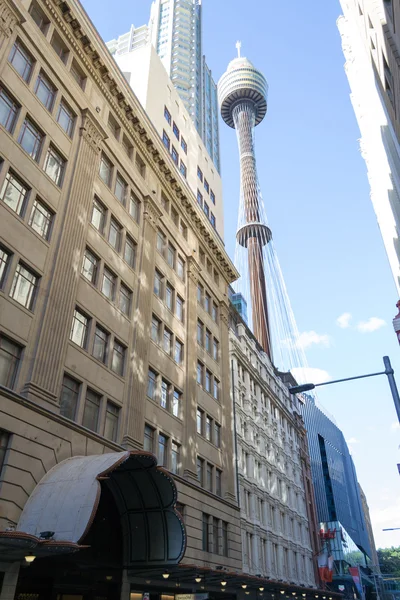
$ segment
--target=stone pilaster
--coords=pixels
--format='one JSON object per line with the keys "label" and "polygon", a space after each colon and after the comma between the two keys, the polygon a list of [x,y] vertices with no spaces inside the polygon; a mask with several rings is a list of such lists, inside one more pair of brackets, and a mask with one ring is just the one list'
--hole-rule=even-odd
{"label": "stone pilaster", "polygon": [[224,481],[225,499],[231,501],[238,501],[236,497],[236,473],[234,443],[233,430],[234,426],[233,411],[233,405],[230,390],[230,370],[229,347],[229,307],[225,302],[221,302],[219,307],[220,329],[221,386],[220,393],[220,398],[222,410],[224,431],[223,435],[224,461]]}
{"label": "stone pilaster", "polygon": [[196,438],[197,440],[196,423],[197,399],[197,286],[199,278],[200,269],[194,258],[190,257],[188,261],[187,270],[186,320],[187,333],[186,348],[186,354],[187,366],[186,375],[185,426],[184,435],[186,454],[184,458],[184,475],[188,479],[198,483],[196,461],[197,463]]}
{"label": "stone pilaster", "polygon": [[[13,563],[8,563],[5,569],[5,573],[0,595],[0,600],[14,600],[16,588],[17,585],[20,567],[20,562],[15,562]],[[3,570],[2,565],[0,565],[0,570]]]}
{"label": "stone pilaster", "polygon": [[75,156],[71,158],[73,173],[68,189],[64,193],[63,204],[65,208],[65,217],[60,209],[58,217],[63,220],[58,238],[53,245],[52,251],[53,277],[38,290],[43,304],[43,312],[40,319],[40,326],[37,332],[37,346],[32,359],[30,377],[22,392],[56,407],[59,383],[71,325],[71,317],[80,275],[83,250],[85,245],[88,215],[93,196],[94,181],[98,171],[101,145],[106,134],[87,109],[82,115],[79,140]]}
{"label": "stone pilaster", "polygon": [[123,445],[128,449],[143,449],[145,407],[148,367],[149,344],[152,309],[152,298],[154,282],[156,237],[158,222],[162,212],[151,197],[147,196],[144,201],[142,242],[139,266],[140,277],[138,283],[137,303],[134,318],[134,335],[131,364],[130,383],[131,393],[128,394]]}
{"label": "stone pilaster", "polygon": [[15,4],[4,0],[0,0],[0,50],[8,38],[10,38],[16,26],[21,24],[26,20]]}

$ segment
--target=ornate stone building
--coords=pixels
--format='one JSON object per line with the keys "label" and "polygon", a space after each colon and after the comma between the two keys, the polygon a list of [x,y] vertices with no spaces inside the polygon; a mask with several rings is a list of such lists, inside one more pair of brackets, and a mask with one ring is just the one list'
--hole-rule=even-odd
{"label": "ornate stone building", "polygon": [[243,571],[279,581],[309,587],[316,586],[317,577],[316,562],[317,542],[314,500],[304,425],[296,405],[297,398],[290,395],[284,381],[284,375],[278,373],[238,313],[231,308],[230,347],[232,390],[234,404],[237,436],[238,480],[241,513],[242,535]]}
{"label": "ornate stone building", "polygon": [[[69,563],[73,577],[59,570],[64,563],[47,555],[87,544],[96,549],[91,523],[102,540],[100,516],[111,502],[107,485],[121,502],[147,490],[139,483],[137,458],[125,451],[138,451],[146,469],[155,469],[142,450],[155,453],[167,479],[172,471],[178,492],[179,510],[186,526],[184,563],[211,569],[217,565],[241,571],[241,539],[233,451],[233,415],[229,385],[228,284],[238,276],[221,242],[80,4],[74,0],[0,0],[0,572],[4,574],[1,599],[30,592],[46,598],[50,593],[78,595],[107,581],[120,585],[128,575],[120,569],[109,574],[107,561],[95,570]],[[182,549],[173,553],[167,515],[164,522],[144,518],[142,529],[121,527],[121,537],[132,550],[125,567],[138,560],[159,565],[177,562]],[[70,524],[82,527],[79,504],[95,481],[98,487],[82,535],[60,531],[62,517],[70,511]],[[170,571],[169,581],[153,573],[152,584],[172,588],[184,579]],[[38,557],[29,569],[19,569],[26,552]],[[199,307],[196,298],[198,284],[204,288],[204,305]],[[118,591],[99,587],[97,594],[114,598]],[[112,486],[121,476],[124,491],[120,497]],[[130,573],[130,580],[140,589],[144,577]],[[204,329],[203,347],[197,345],[199,322]],[[111,453],[117,455],[100,468],[97,461]],[[43,501],[44,482],[55,492]],[[164,490],[172,511],[175,495]],[[120,509],[121,524],[132,509]],[[164,496],[160,490],[155,495],[163,508]],[[72,467],[66,480],[64,460]],[[134,532],[143,532],[144,538],[131,539]],[[187,580],[195,586],[192,568]],[[85,488],[81,479],[92,474]],[[94,460],[80,463],[78,456]],[[164,525],[165,549],[161,540]]]}

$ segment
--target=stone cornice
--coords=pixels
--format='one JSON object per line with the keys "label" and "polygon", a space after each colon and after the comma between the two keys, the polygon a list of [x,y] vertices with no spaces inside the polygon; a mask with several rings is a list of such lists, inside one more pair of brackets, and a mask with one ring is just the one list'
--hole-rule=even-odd
{"label": "stone cornice", "polygon": [[68,40],[127,131],[131,136],[135,145],[143,156],[164,188],[180,205],[181,210],[203,244],[210,252],[228,282],[234,281],[239,275],[227,254],[221,241],[208,223],[198,207],[193,193],[185,182],[180,181],[174,165],[161,140],[132,90],[129,86],[105,45],[80,5],[74,0],[43,0],[44,4],[51,14],[54,22]]}
{"label": "stone cornice", "polygon": [[17,23],[21,24],[25,22],[25,18],[23,14],[19,9],[17,5],[12,2],[8,2],[7,0],[0,0],[0,32],[6,37],[10,37]]}

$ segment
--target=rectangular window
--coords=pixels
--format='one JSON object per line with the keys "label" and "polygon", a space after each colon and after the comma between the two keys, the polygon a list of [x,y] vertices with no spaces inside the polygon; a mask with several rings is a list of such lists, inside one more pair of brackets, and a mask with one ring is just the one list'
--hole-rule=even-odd
{"label": "rectangular window", "polygon": [[184,301],[181,297],[177,295],[176,298],[176,314],[177,318],[181,321],[183,321],[184,309]]}
{"label": "rectangular window", "polygon": [[211,348],[212,336],[211,332],[207,329],[206,328],[205,345],[206,351],[209,353],[211,353]]}
{"label": "rectangular window", "polygon": [[222,472],[218,469],[216,469],[216,496],[217,494],[220,498],[222,495]]}
{"label": "rectangular window", "polygon": [[157,249],[159,253],[164,257],[166,245],[166,237],[164,233],[158,230],[157,235]]}
{"label": "rectangular window", "polygon": [[228,557],[228,523],[223,521],[222,522],[222,555],[226,557]]}
{"label": "rectangular window", "polygon": [[118,122],[116,120],[111,113],[109,113],[108,122],[108,126],[112,133],[114,137],[118,140],[119,140],[120,132],[121,129]]}
{"label": "rectangular window", "polygon": [[39,28],[43,34],[46,34],[49,23],[49,21],[45,14],[39,6],[33,1],[29,9],[29,13],[35,23]]}
{"label": "rectangular window", "polygon": [[120,246],[122,233],[122,229],[120,225],[112,218],[111,217],[110,226],[108,240],[111,246],[118,252],[120,251]]}
{"label": "rectangular window", "polygon": [[31,122],[29,118],[26,118],[21,128],[18,140],[21,146],[28,154],[33,160],[38,161],[40,156],[40,153],[44,136],[35,125]]}
{"label": "rectangular window", "polygon": [[153,452],[154,444],[154,429],[147,425],[145,425],[144,436],[144,450],[148,452]]}
{"label": "rectangular window", "polygon": [[65,102],[66,101],[62,100],[59,106],[57,117],[57,121],[67,135],[71,138],[73,134],[75,118],[75,114],[73,112]]}
{"label": "rectangular window", "polygon": [[48,150],[45,162],[44,169],[45,173],[50,177],[57,186],[61,187],[65,168],[65,161],[55,149],[51,145]]}
{"label": "rectangular window", "polygon": [[101,292],[110,300],[113,301],[115,296],[116,276],[110,271],[105,267],[103,271],[103,276]]}
{"label": "rectangular window", "polygon": [[180,460],[180,446],[176,442],[172,442],[171,461],[171,472],[175,474],[179,474]]}
{"label": "rectangular window", "polygon": [[197,175],[200,181],[203,182],[203,173],[199,166],[197,168]]}
{"label": "rectangular window", "polygon": [[208,219],[209,217],[209,207],[207,203],[207,202],[204,201],[204,205],[203,208],[204,212],[207,217]]}
{"label": "rectangular window", "polygon": [[204,289],[202,285],[198,283],[197,288],[197,300],[200,305],[204,304],[203,303],[203,299]]}
{"label": "rectangular window", "polygon": [[216,219],[213,213],[211,212],[210,220],[211,224],[215,229],[216,227]]}
{"label": "rectangular window", "polygon": [[93,431],[97,431],[98,425],[99,416],[100,408],[101,396],[88,388],[86,392],[86,396],[83,416],[82,423],[83,426]]}
{"label": "rectangular window", "polygon": [[220,448],[221,446],[221,427],[219,424],[215,423],[214,424],[214,440],[213,440],[216,447]]}
{"label": "rectangular window", "polygon": [[210,371],[206,369],[205,388],[207,392],[211,393],[211,389],[212,375]]}
{"label": "rectangular window", "polygon": [[178,167],[179,163],[179,156],[177,151],[174,146],[172,146],[171,155],[173,161]]}
{"label": "rectangular window", "polygon": [[135,268],[136,258],[136,253],[137,247],[135,242],[127,235],[126,237],[124,253],[124,260],[128,263],[130,267],[134,269]]}
{"label": "rectangular window", "polygon": [[108,439],[113,441],[117,441],[119,420],[120,408],[113,403],[107,400],[105,420],[104,436]]}
{"label": "rectangular window", "polygon": [[182,219],[181,219],[179,223],[179,230],[182,236],[187,240],[187,227],[185,223],[184,223]]}
{"label": "rectangular window", "polygon": [[215,554],[219,554],[219,521],[217,518],[213,517],[213,553]]}
{"label": "rectangular window", "polygon": [[204,513],[203,512],[202,533],[202,550],[206,552],[210,551],[210,537],[209,526],[210,528],[209,522],[210,516]]}
{"label": "rectangular window", "polygon": [[123,133],[122,140],[122,146],[125,152],[129,158],[132,158],[133,147],[129,139]]}
{"label": "rectangular window", "polygon": [[0,247],[0,289],[3,287],[5,280],[8,268],[11,255],[12,254],[4,249],[5,248]]}
{"label": "rectangular window", "polygon": [[197,458],[197,476],[200,483],[201,487],[204,487],[204,461],[202,458],[198,457]]}
{"label": "rectangular window", "polygon": [[172,332],[170,331],[165,327],[164,326],[163,345],[164,350],[168,355],[172,355]]}
{"label": "rectangular window", "polygon": [[182,135],[181,140],[181,146],[185,153],[186,155],[187,153],[187,144],[185,140]]}
{"label": "rectangular window", "polygon": [[200,346],[203,346],[204,342],[204,327],[203,323],[199,320],[198,319],[197,326],[197,341]]}
{"label": "rectangular window", "polygon": [[69,376],[65,374],[63,380],[60,399],[60,414],[65,417],[71,420],[75,419],[80,389],[80,383],[74,379]]}
{"label": "rectangular window", "polygon": [[170,126],[171,124],[171,115],[169,111],[165,105],[164,110],[164,116],[167,121]]}
{"label": "rectangular window", "polygon": [[215,323],[219,322],[218,321],[218,308],[216,304],[214,303],[213,302],[212,311],[212,318]]}
{"label": "rectangular window", "polygon": [[198,407],[196,415],[196,425],[197,433],[201,435],[203,435],[203,424],[204,412],[200,409]]}
{"label": "rectangular window", "polygon": [[35,93],[39,100],[40,100],[47,110],[51,112],[53,106],[56,90],[52,83],[48,79],[43,72],[40,72],[35,85]]}
{"label": "rectangular window", "polygon": [[175,262],[176,251],[174,247],[170,244],[168,244],[167,255],[167,261],[169,265],[173,268],[174,268]]}
{"label": "rectangular window", "polygon": [[170,151],[170,139],[164,129],[162,139],[164,146],[168,149],[166,150]]}
{"label": "rectangular window", "polygon": [[114,372],[120,376],[123,376],[124,372],[125,356],[126,352],[126,348],[118,341],[114,339],[111,364],[111,368]]}
{"label": "rectangular window", "polygon": [[203,197],[200,191],[201,190],[197,190],[197,201],[200,206],[203,207]]}
{"label": "rectangular window", "polygon": [[175,389],[173,393],[172,404],[172,413],[175,417],[180,418],[181,397],[181,393],[177,390]]}
{"label": "rectangular window", "polygon": [[150,398],[154,400],[155,398],[156,391],[157,375],[153,370],[149,369],[148,374],[147,395]]}
{"label": "rectangular window", "polygon": [[211,492],[213,491],[213,466],[209,463],[207,463],[206,480],[206,489]]}
{"label": "rectangular window", "polygon": [[0,475],[1,477],[1,472],[3,467],[5,463],[5,459],[6,451],[7,451],[10,438],[10,435],[5,431],[0,429]]}
{"label": "rectangular window", "polygon": [[206,311],[206,312],[210,314],[211,308],[211,297],[209,293],[207,292],[206,291],[204,298],[204,308]]}
{"label": "rectangular window", "polygon": [[107,159],[105,155],[102,155],[100,163],[99,176],[108,187],[110,186],[112,173],[112,166],[111,162]]}
{"label": "rectangular window", "polygon": [[175,353],[174,358],[176,363],[180,365],[183,361],[183,344],[177,338],[175,341]]}
{"label": "rectangular window", "polygon": [[209,184],[207,180],[208,179],[204,179],[204,187],[207,193],[209,193]]}
{"label": "rectangular window", "polygon": [[213,341],[213,358],[217,363],[219,360],[219,343],[215,338]]}
{"label": "rectangular window", "polygon": [[167,410],[169,406],[169,384],[164,380],[162,380],[161,385],[161,394],[160,403],[161,407]]}
{"label": "rectangular window", "polygon": [[74,311],[72,326],[70,335],[70,339],[76,344],[82,348],[86,348],[88,333],[90,319],[79,310],[76,308]]}
{"label": "rectangular window", "polygon": [[215,195],[212,189],[210,192],[210,198],[213,204],[215,205]]}
{"label": "rectangular window", "polygon": [[167,466],[167,452],[168,438],[164,435],[160,433],[159,435],[158,444],[158,464],[161,466]]}
{"label": "rectangular window", "polygon": [[52,35],[51,45],[56,53],[62,61],[65,65],[66,64],[68,57],[69,52],[68,48],[61,38],[56,31],[55,33],[54,31],[53,37]]}
{"label": "rectangular window", "polygon": [[207,415],[206,418],[205,436],[208,441],[211,441],[212,431],[212,418]]}
{"label": "rectangular window", "polygon": [[156,269],[155,273],[154,286],[154,294],[161,299],[163,299],[163,282],[164,278],[162,274],[158,271]]}
{"label": "rectangular window", "polygon": [[19,263],[16,270],[10,294],[11,297],[23,306],[29,310],[32,310],[35,299],[39,279],[36,274],[35,274],[21,263]]}
{"label": "rectangular window", "polygon": [[173,132],[175,136],[178,140],[179,141],[180,136],[180,132],[178,127],[174,121],[173,126]]}
{"label": "rectangular window", "polygon": [[94,198],[92,208],[91,223],[102,235],[104,232],[104,228],[106,216],[106,209],[104,205],[96,198]]}
{"label": "rectangular window", "polygon": [[90,250],[86,248],[84,255],[82,270],[83,276],[94,285],[96,285],[99,260]]}
{"label": "rectangular window", "polygon": [[125,204],[126,197],[127,193],[127,188],[128,188],[127,184],[124,180],[120,175],[118,172],[116,179],[115,188],[115,195],[119,201],[123,204]]}
{"label": "rectangular window", "polygon": [[15,382],[17,372],[21,357],[22,347],[5,336],[0,335],[0,384],[8,388],[12,388]]}
{"label": "rectangular window", "polygon": [[136,151],[135,164],[141,177],[145,178],[146,171],[146,167],[145,163],[139,154]]}
{"label": "rectangular window", "polygon": [[0,86],[0,123],[8,132],[12,133],[20,107],[6,91]]}
{"label": "rectangular window", "polygon": [[183,259],[178,255],[177,261],[176,264],[176,270],[178,277],[179,277],[183,280],[184,280],[185,274],[185,263]]}
{"label": "rectangular window", "polygon": [[131,306],[132,292],[123,284],[121,282],[120,288],[119,305],[120,311],[127,316],[130,316]]}
{"label": "rectangular window", "polygon": [[181,159],[180,161],[180,171],[184,178],[186,179],[187,177],[187,168],[183,161]]}
{"label": "rectangular window", "polygon": [[26,50],[18,39],[14,44],[10,52],[9,61],[22,78],[28,83],[32,72],[33,64],[33,59],[29,52]]}
{"label": "rectangular window", "polygon": [[166,305],[169,310],[173,311],[174,301],[174,290],[172,286],[167,282],[166,286],[165,301]]}
{"label": "rectangular window", "polygon": [[129,212],[130,215],[138,224],[140,220],[140,202],[138,198],[133,194],[132,193],[130,197]]}
{"label": "rectangular window", "polygon": [[201,385],[203,385],[203,375],[204,367],[202,363],[198,361],[197,366],[197,383]]}
{"label": "rectangular window", "polygon": [[53,213],[48,209],[37,199],[35,199],[32,209],[31,215],[29,221],[29,225],[42,237],[47,240],[49,239],[51,229],[51,225],[53,217]]}
{"label": "rectangular window", "polygon": [[93,354],[94,358],[95,358],[103,363],[106,363],[108,351],[108,346],[109,334],[105,330],[98,326],[96,326],[95,331],[93,347]]}
{"label": "rectangular window", "polygon": [[220,383],[214,376],[213,389],[213,395],[216,400],[219,400],[220,394]]}

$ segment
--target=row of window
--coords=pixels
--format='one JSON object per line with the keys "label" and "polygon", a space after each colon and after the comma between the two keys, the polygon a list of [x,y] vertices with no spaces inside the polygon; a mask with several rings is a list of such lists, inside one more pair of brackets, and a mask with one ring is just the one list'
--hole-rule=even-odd
{"label": "row of window", "polygon": [[157,317],[153,314],[151,325],[151,338],[157,345],[161,346],[166,353],[179,365],[183,364],[184,356],[184,345],[170,329]]}
{"label": "row of window", "polygon": [[175,147],[171,142],[169,137],[167,133],[163,129],[163,135],[162,140],[164,145],[168,151],[171,155],[172,159],[175,164],[179,169],[181,173],[186,180],[187,177],[187,167],[183,160],[179,158],[178,152]]}
{"label": "row of window", "polygon": [[14,386],[23,351],[23,347],[14,341],[0,333],[0,385],[12,389]]}
{"label": "row of window", "polygon": [[204,199],[202,194],[199,189],[198,191],[197,189],[197,201],[200,206],[210,222],[214,229],[216,228],[216,218],[214,214],[210,209],[208,204]]}
{"label": "row of window", "polygon": [[[129,185],[118,171],[116,171],[114,186],[114,193],[119,202],[127,209],[131,217],[138,223],[140,219],[140,202],[133,190],[129,188]],[[114,178],[114,174],[115,168],[111,161],[107,158],[105,154],[102,154],[100,162],[99,175],[103,182],[110,188],[111,188]],[[129,198],[128,207],[127,204],[127,199]]]}
{"label": "row of window", "polygon": [[220,424],[215,421],[212,417],[205,413],[201,408],[197,408],[196,419],[196,425],[197,433],[205,437],[209,441],[219,448],[221,447],[221,428]]}
{"label": "row of window", "polygon": [[[13,299],[25,308],[32,311],[34,307],[40,280],[40,276],[37,274],[21,261],[19,261],[15,271],[9,294]],[[4,289],[13,256],[12,252],[5,248],[0,246],[0,290]]]}
{"label": "row of window", "polygon": [[102,236],[107,235],[107,240],[117,253],[122,253],[125,261],[130,267],[134,269],[136,264],[137,248],[137,244],[125,231],[120,223],[111,215],[109,223],[107,217],[108,212],[106,208],[96,196],[93,201],[91,219],[91,223]]}
{"label": "row of window", "polygon": [[220,382],[205,366],[201,361],[197,361],[197,382],[205,391],[213,396],[215,400],[220,400]]}
{"label": "row of window", "polygon": [[163,257],[167,262],[170,267],[175,271],[180,279],[184,280],[185,276],[185,262],[182,257],[178,254],[176,249],[172,243],[168,241],[166,235],[160,230],[158,230],[157,235],[157,250]]}
{"label": "row of window", "polygon": [[215,301],[213,301],[210,293],[206,290],[202,284],[198,283],[197,290],[197,301],[211,317],[215,323],[218,323],[218,307]]}
{"label": "row of window", "polygon": [[184,319],[184,301],[167,279],[156,268],[154,283],[154,293],[166,306],[174,314],[182,323]]}
{"label": "row of window", "polygon": [[181,419],[182,417],[182,395],[181,391],[154,370],[149,368],[148,372],[147,391],[147,397],[160,404],[162,408],[169,412],[174,416]]}
{"label": "row of window", "polygon": [[[181,146],[186,155],[187,153],[187,144],[184,138],[180,134],[179,128],[175,122],[173,122],[172,129],[173,129],[173,133],[178,141],[179,142],[180,140]],[[164,110],[164,116],[169,125],[171,126],[172,121],[171,114],[167,107],[165,105]]]}
{"label": "row of window", "polygon": [[[11,171],[9,171],[6,176],[0,194],[0,199],[23,220],[26,215],[31,190],[26,184]],[[54,213],[37,195],[33,202],[28,221],[28,225],[39,235],[45,240],[49,240],[51,234],[54,218]]]}
{"label": "row of window", "polygon": [[209,259],[206,255],[205,251],[200,247],[199,249],[200,263],[206,268],[209,275],[214,278],[215,283],[219,286],[219,274],[217,270],[218,269],[213,268],[212,262]]}
{"label": "row of window", "polygon": [[78,421],[85,427],[113,441],[117,441],[118,435],[121,408],[104,396],[87,387],[84,398],[82,398],[83,406],[83,412],[79,405],[82,394],[82,383],[66,374],[64,374],[60,400],[60,414],[71,420]]}
{"label": "row of window", "polygon": [[182,218],[174,207],[170,202],[163,192],[161,192],[161,204],[165,212],[169,214],[174,224],[177,228],[182,236],[187,240],[188,238],[188,229],[186,224]]}
{"label": "row of window", "polygon": [[217,496],[222,497],[222,471],[216,467],[199,456],[197,458],[197,476],[200,483],[201,487],[212,493],[215,493]]}
{"label": "row of window", "polygon": [[94,323],[92,318],[78,308],[75,307],[70,335],[70,340],[86,351],[90,346],[92,349],[92,356],[107,366],[113,371],[120,376],[124,376],[126,347],[108,332],[107,330],[97,323]]}
{"label": "row of window", "polygon": [[218,555],[228,557],[228,523],[215,517],[213,517],[203,512],[202,517],[202,550],[206,552],[211,552]]}
{"label": "row of window", "polygon": [[157,452],[154,447],[155,444],[156,430],[150,426],[146,424],[144,434],[144,449],[145,451],[157,454],[158,464],[170,470],[174,474],[180,475],[182,466],[181,463],[181,445],[163,433],[159,432],[157,439]]}
{"label": "row of window", "polygon": [[205,326],[203,322],[198,318],[197,325],[197,341],[200,346],[205,348],[205,349],[212,357],[216,362],[219,362],[219,342]]}
{"label": "row of window", "polygon": [[203,175],[203,173],[200,167],[198,165],[197,170],[197,175],[199,180],[203,183],[205,191],[210,195],[211,202],[215,205],[215,195],[212,189],[211,190],[207,180]]}
{"label": "row of window", "polygon": [[101,266],[101,260],[87,247],[84,254],[82,269],[82,274],[93,286],[97,287],[99,278],[101,281],[101,285],[100,289],[104,296],[112,302],[117,301],[117,305],[123,314],[130,316],[132,300],[132,291],[123,283],[119,279],[107,266],[103,265],[102,273],[100,278]]}

